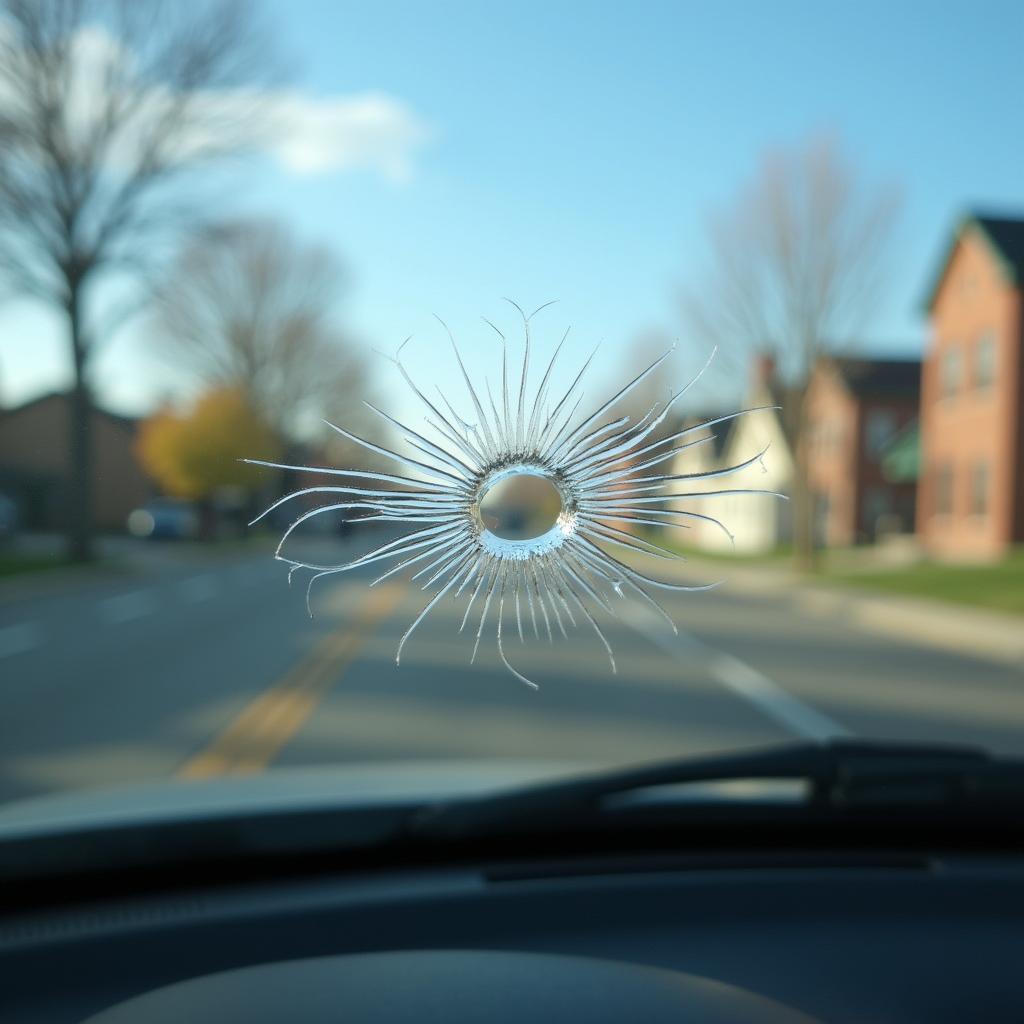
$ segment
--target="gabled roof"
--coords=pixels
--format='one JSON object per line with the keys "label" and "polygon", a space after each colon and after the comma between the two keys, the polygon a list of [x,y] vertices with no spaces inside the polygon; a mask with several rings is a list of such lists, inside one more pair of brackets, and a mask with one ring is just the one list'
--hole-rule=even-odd
{"label": "gabled roof", "polygon": [[795,444],[797,431],[797,415],[802,389],[798,387],[786,385],[777,378],[773,378],[769,383],[767,389],[769,399],[773,405],[779,407],[773,412],[779,421],[783,436],[792,449]]}
{"label": "gabled roof", "polygon": [[974,218],[995,246],[1015,275],[1014,281],[1019,284],[1024,268],[1024,218],[993,217],[980,215]]}
{"label": "gabled roof", "polygon": [[[744,404],[750,407],[767,406],[762,415],[772,415],[778,422],[783,438],[791,448],[794,446],[797,433],[797,415],[803,390],[798,386],[787,384],[774,371],[767,379],[756,383],[746,396]],[[732,429],[739,428],[739,420],[733,420]]]}
{"label": "gabled roof", "polygon": [[[716,460],[720,458],[724,449],[732,421],[727,421],[708,428],[711,433],[711,440],[708,446],[712,458]],[[697,427],[728,414],[729,413],[712,411],[687,416],[681,419],[675,429],[679,430]],[[683,439],[680,443],[685,443],[688,439]]]}
{"label": "gabled roof", "polygon": [[1024,217],[971,213],[961,219],[928,291],[925,306],[926,310],[931,310],[944,280],[957,245],[964,234],[970,230],[976,230],[988,245],[1009,285],[1018,286],[1024,282]]}
{"label": "gabled roof", "polygon": [[761,467],[771,475],[755,486],[767,486],[772,489],[783,489],[789,486],[794,467],[795,431],[791,428],[794,422],[793,391],[779,389],[788,404],[781,408],[765,408],[736,418],[731,421],[725,448],[719,462],[734,464],[745,462],[756,456],[760,447],[768,442],[771,449]]}
{"label": "gabled roof", "polygon": [[828,365],[834,368],[851,394],[859,398],[916,398],[920,393],[921,361],[916,359],[868,359],[833,357],[828,360]]}

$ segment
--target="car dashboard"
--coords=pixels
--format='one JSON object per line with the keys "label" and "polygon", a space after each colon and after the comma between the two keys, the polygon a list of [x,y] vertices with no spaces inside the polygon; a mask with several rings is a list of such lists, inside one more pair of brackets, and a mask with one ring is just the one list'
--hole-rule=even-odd
{"label": "car dashboard", "polygon": [[640,852],[602,857],[548,857],[334,871],[322,864],[266,877],[200,882],[171,872],[142,891],[18,908],[0,917],[0,1019],[34,1024],[68,1022],[270,1020],[422,1021],[558,1019],[617,1020],[905,1022],[1024,1020],[1024,988],[1019,967],[1024,935],[1024,860],[967,853],[774,851],[756,854],[709,850],[690,856]]}

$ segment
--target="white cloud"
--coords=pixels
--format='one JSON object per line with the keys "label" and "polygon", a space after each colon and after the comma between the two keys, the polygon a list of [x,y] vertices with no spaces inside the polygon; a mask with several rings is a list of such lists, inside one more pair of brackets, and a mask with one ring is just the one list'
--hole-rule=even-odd
{"label": "white cloud", "polygon": [[417,150],[432,137],[429,127],[411,108],[396,98],[380,93],[369,93],[318,100],[297,93],[271,94],[266,97],[274,122],[284,126],[274,132],[267,145],[271,154],[288,170],[300,175],[312,175],[358,169],[377,171],[394,181],[403,182],[412,177]]}
{"label": "white cloud", "polygon": [[[309,176],[356,171],[374,172],[398,184],[412,179],[420,150],[433,137],[433,130],[411,106],[400,99],[381,92],[315,97],[294,89],[255,91],[249,90],[206,91],[195,96],[196,106],[213,115],[216,123],[231,123],[233,113],[240,119],[257,106],[268,127],[260,133],[257,146],[291,174]],[[99,26],[85,26],[77,32],[72,44],[73,62],[72,86],[64,113],[73,137],[87,138],[89,126],[102,114],[101,99],[106,82],[115,79],[130,80],[135,67],[135,57]],[[158,117],[170,98],[165,88],[150,87],[138,113],[138,124]],[[185,158],[190,150],[211,141],[202,129],[179,141],[180,157]],[[123,133],[115,161],[127,161],[138,138],[131,130]],[[0,80],[0,105],[13,85]],[[6,28],[0,19],[0,42]]]}

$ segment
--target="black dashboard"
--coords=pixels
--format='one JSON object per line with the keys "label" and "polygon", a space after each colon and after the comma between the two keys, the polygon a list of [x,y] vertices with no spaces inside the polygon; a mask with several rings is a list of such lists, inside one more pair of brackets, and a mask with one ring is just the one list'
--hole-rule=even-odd
{"label": "black dashboard", "polygon": [[269,879],[194,885],[170,872],[154,891],[6,912],[0,919],[0,1020],[27,1024],[144,1021],[448,1021],[533,1019],[830,1022],[995,1022],[1024,1020],[1024,861],[1012,856],[832,853],[826,857],[793,853],[588,860],[492,861],[448,867],[295,874]]}

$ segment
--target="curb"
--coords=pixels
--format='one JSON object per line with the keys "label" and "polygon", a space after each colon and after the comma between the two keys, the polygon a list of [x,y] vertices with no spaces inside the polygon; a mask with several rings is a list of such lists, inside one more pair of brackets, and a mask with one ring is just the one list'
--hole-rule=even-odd
{"label": "curb", "polygon": [[813,613],[840,617],[863,629],[904,640],[912,640],[930,647],[1020,666],[1024,670],[1024,625],[1019,618],[970,606],[952,605],[947,606],[921,599],[869,594],[855,594],[818,587],[796,585],[793,595],[798,604]]}

